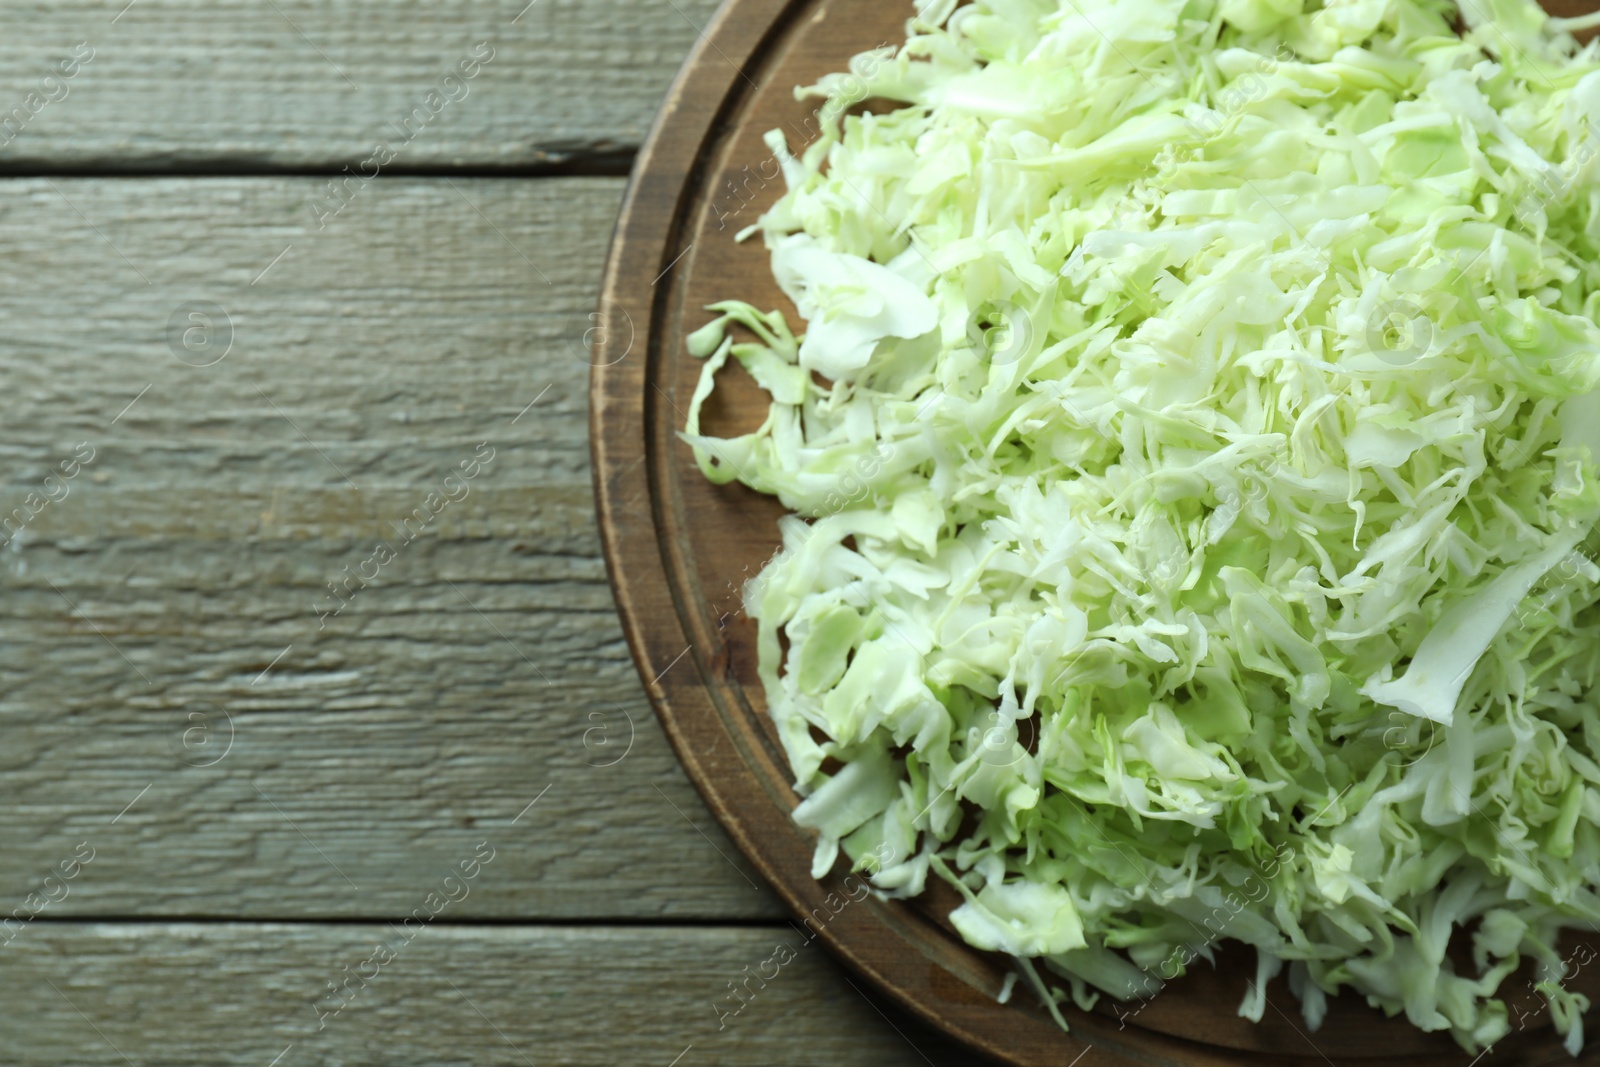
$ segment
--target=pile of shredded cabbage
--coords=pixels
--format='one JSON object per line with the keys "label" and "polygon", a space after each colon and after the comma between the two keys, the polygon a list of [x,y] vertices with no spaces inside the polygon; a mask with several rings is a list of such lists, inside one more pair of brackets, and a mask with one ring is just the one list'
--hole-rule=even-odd
{"label": "pile of shredded cabbage", "polygon": [[[1314,1028],[1340,988],[1476,1050],[1527,1024],[1526,994],[1578,1051],[1587,999],[1564,987],[1559,927],[1600,928],[1599,569],[1591,560],[1600,505],[1600,137],[1600,54],[1569,36],[1595,20],[1553,20],[1524,0],[1106,0],[926,0],[900,49],[878,49],[806,91],[824,98],[822,136],[798,157],[769,135],[789,189],[760,222],[776,277],[808,324],[801,340],[780,314],[729,301],[688,343],[707,362],[685,431],[706,475],[780,497],[784,547],[744,593],[759,628],[761,675],[803,799],[794,818],[818,832],[818,876],[845,855],[885,893],[916,895],[933,873],[965,898],[949,919],[972,945],[1018,956],[1036,991],[1089,1006],[1099,990],[1135,1007],[1226,938],[1254,946],[1260,964],[1240,1013],[1259,1020],[1281,971]],[[702,435],[699,411],[731,357],[772,395],[764,426],[731,439]]]}

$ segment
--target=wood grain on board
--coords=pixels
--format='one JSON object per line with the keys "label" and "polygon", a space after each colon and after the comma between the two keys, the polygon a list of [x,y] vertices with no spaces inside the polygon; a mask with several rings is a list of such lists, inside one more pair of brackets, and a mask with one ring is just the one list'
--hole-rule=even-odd
{"label": "wood grain on board", "polygon": [[[827,956],[791,928],[489,927],[451,926],[447,909],[420,933],[385,924],[178,923],[35,925],[6,947],[0,990],[9,1009],[0,1020],[0,1041],[8,1065],[157,1063],[177,1067],[235,1064],[284,1067],[344,1064],[457,1064],[478,1067],[670,1067],[771,1067],[978,1067],[979,1061],[903,1018],[888,1022]],[[502,849],[475,880],[489,880],[507,852]],[[430,887],[418,885],[416,907]],[[1078,1067],[1098,1067],[1089,1056]]]}
{"label": "wood grain on board", "polygon": [[[69,0],[61,3],[0,3],[0,118],[27,109],[10,127],[0,126],[0,170],[28,167],[52,173],[62,168],[105,170],[211,168],[238,171],[360,168],[380,143],[396,153],[385,169],[539,167],[600,163],[621,173],[641,140],[677,67],[715,7],[714,0],[462,0],[443,4],[411,0],[114,0]],[[460,79],[462,61],[475,75]]]}
{"label": "wood grain on board", "polygon": [[[52,915],[390,916],[403,913],[423,876],[487,827],[503,827],[547,785],[489,886],[463,906],[463,915],[537,918],[772,919],[782,913],[705,813],[668,751],[628,659],[598,551],[587,462],[584,346],[607,231],[623,189],[620,179],[380,181],[323,232],[293,224],[316,179],[0,180],[0,460],[7,474],[0,496],[0,796],[5,798],[0,900],[21,899],[78,840],[95,841],[102,858]],[[176,357],[166,327],[173,310],[203,299],[220,308],[207,347]],[[4,527],[83,442],[94,454],[22,527]],[[434,515],[426,506],[449,475],[487,446],[495,456]],[[364,572],[376,580],[347,583],[347,607],[326,586]],[[380,542],[396,557],[381,568],[372,558]]]}

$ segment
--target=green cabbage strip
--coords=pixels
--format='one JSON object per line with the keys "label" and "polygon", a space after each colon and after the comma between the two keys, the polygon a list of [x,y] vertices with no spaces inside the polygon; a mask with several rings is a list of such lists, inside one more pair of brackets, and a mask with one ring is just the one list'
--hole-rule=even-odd
{"label": "green cabbage strip", "polygon": [[[1514,968],[1533,960],[1539,997],[1576,1053],[1588,1000],[1563,988],[1558,929],[1600,927],[1600,720],[1593,699],[1600,660],[1600,571],[1590,559],[1600,501],[1600,184],[1595,180],[1600,58],[1566,34],[1593,22],[1549,20],[1528,0],[1381,0],[990,0],[929,0],[909,23],[905,47],[868,53],[806,91],[825,99],[823,136],[795,158],[779,132],[768,137],[789,189],[759,224],[778,280],[807,323],[797,338],[780,315],[730,301],[689,343],[708,362],[683,434],[708,477],[775,495],[796,514],[782,521],[783,548],[745,592],[760,631],[760,673],[803,800],[794,818],[817,832],[816,874],[845,856],[884,893],[908,898],[943,877],[965,900],[950,918],[970,944],[1036,962],[1082,1007],[1109,992],[1127,1013],[1227,937],[1256,947],[1260,966],[1242,1014],[1262,1017],[1266,981],[1283,971],[1313,1028],[1341,987],[1476,1051],[1510,1032]],[[760,430],[726,440],[700,434],[699,409],[732,358],[773,398]],[[865,96],[901,105],[842,118]]]}

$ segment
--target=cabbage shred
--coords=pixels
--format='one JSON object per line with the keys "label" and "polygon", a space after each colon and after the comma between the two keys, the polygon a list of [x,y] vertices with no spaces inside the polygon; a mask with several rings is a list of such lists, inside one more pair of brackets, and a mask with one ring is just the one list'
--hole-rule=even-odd
{"label": "cabbage shred", "polygon": [[[689,344],[707,363],[684,432],[707,477],[776,495],[795,514],[782,521],[783,549],[746,589],[767,697],[803,798],[794,818],[818,832],[817,875],[845,856],[886,894],[911,897],[942,877],[965,899],[950,920],[972,945],[1041,963],[1060,997],[1140,1002],[1228,938],[1254,946],[1260,965],[1241,1013],[1260,1019],[1268,980],[1282,972],[1313,1028],[1342,987],[1476,1051],[1526,1023],[1508,975],[1531,960],[1541,1002],[1576,1053],[1588,999],[1563,987],[1558,929],[1600,927],[1599,567],[1593,562],[1600,451],[1600,54],[1524,0],[977,0],[926,0],[901,47],[864,54],[806,91],[824,99],[822,136],[798,155],[770,134],[789,189],[759,223],[776,277],[807,323],[799,337],[780,314],[729,301]],[[760,430],[728,439],[701,434],[699,408],[734,358],[773,398]],[[847,113],[867,95],[898,104],[886,113]]]}

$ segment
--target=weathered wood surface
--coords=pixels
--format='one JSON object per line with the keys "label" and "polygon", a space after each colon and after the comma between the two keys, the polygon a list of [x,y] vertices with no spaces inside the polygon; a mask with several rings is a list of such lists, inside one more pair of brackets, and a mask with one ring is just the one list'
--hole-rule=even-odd
{"label": "weathered wood surface", "polygon": [[[620,179],[445,181],[396,178],[375,183],[321,234],[292,226],[315,179],[10,180],[0,183],[1,521],[43,488],[47,473],[87,441],[95,456],[0,552],[0,798],[5,807],[0,900],[23,897],[78,840],[91,840],[101,855],[53,914],[294,917],[403,915],[424,875],[492,827],[502,830],[544,787],[487,887],[462,906],[462,915],[543,918],[776,918],[781,912],[707,815],[667,749],[623,645],[592,522],[581,345]],[[233,351],[208,368],[180,363],[164,336],[171,308],[191,299],[213,300],[233,319]],[[496,455],[409,545],[397,528],[484,441]],[[359,570],[382,540],[396,555],[336,618],[326,583]],[[290,241],[292,252],[250,284]]]}
{"label": "weathered wood surface", "polygon": [[[6,1064],[673,1064],[953,1064],[974,1062],[893,1009],[887,1022],[811,944],[720,1031],[717,1007],[792,934],[781,908],[707,814],[665,744],[627,655],[599,555],[589,478],[583,341],[623,183],[618,177],[485,179],[506,171],[620,174],[715,0],[507,0],[503,3],[114,1],[0,5],[0,726],[0,915],[37,917],[0,928],[0,1048]],[[459,899],[318,1032],[318,999],[415,910],[486,840],[497,851]],[[481,39],[496,57],[366,184],[280,174],[357,169]],[[395,550],[337,617],[326,584],[360,570],[382,540]],[[426,510],[480,443],[495,450],[460,500]],[[61,88],[41,80],[83,40],[95,53]],[[12,137],[3,120],[43,88],[45,100]],[[427,528],[410,542],[396,525],[421,507]],[[240,177],[108,178],[129,170]]]}
{"label": "weathered wood surface", "polygon": [[[879,1067],[977,1064],[975,1060],[892,1010],[887,1020],[820,951],[792,929],[429,926],[410,940],[389,925],[106,924],[30,927],[6,948],[0,990],[8,1009],[0,1019],[0,1042],[7,1065],[158,1063],[170,1067],[366,1064],[552,1065],[722,1067]],[[487,883],[507,853],[502,849],[476,880]],[[420,905],[435,879],[412,887]],[[730,981],[743,990],[744,1006],[728,992]],[[329,982],[344,986],[338,999],[328,992]],[[1096,1067],[1092,1053],[1078,1067]]]}
{"label": "weathered wood surface", "polygon": [[[62,3],[0,3],[0,117],[24,106],[32,92],[43,102],[0,150],[0,170],[24,166],[42,169],[213,168],[235,170],[357,166],[380,141],[399,149],[391,167],[538,167],[599,158],[621,168],[646,133],[661,96],[715,6],[715,0],[470,0],[436,4],[418,0],[134,0],[71,0]],[[494,56],[463,89],[440,82],[480,42],[488,42]],[[410,140],[396,129],[432,92],[453,96]],[[94,55],[62,84],[39,85],[83,41]]]}

